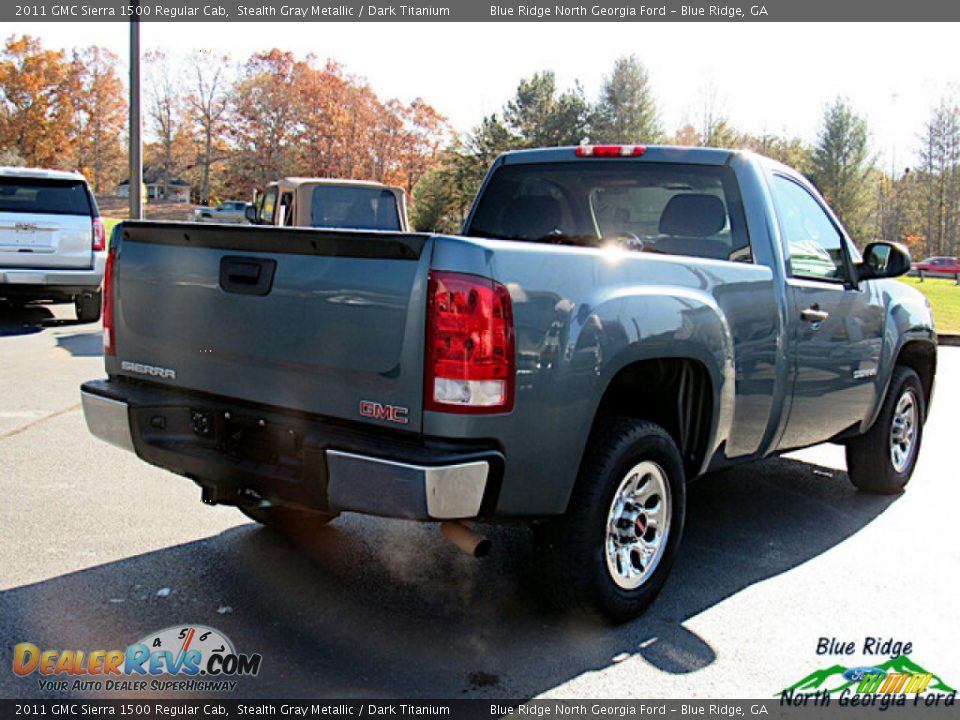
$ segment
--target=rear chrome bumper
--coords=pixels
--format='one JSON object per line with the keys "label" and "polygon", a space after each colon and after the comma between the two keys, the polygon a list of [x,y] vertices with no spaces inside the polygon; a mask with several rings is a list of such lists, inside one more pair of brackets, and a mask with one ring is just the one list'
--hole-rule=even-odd
{"label": "rear chrome bumper", "polygon": [[[424,464],[383,458],[334,448],[336,441],[331,439],[319,457],[325,458],[325,510],[358,512],[364,514],[420,520],[446,520],[475,518],[480,514],[491,473],[491,463],[484,459],[432,464]],[[184,452],[169,461],[161,460],[152,447],[141,442],[142,452],[138,452],[130,404],[81,389],[83,411],[88,428],[94,436],[168,469],[189,467],[190,457]],[[205,460],[207,470],[223,477],[234,476],[229,466],[230,458],[222,457],[220,467],[212,468],[208,455]],[[191,472],[190,476],[202,485],[217,480]]]}
{"label": "rear chrome bumper", "polygon": [[128,406],[126,403],[83,391],[81,391],[82,405],[86,423],[91,434],[111,444],[131,452],[135,452],[130,423]]}
{"label": "rear chrome bumper", "polygon": [[0,285],[22,286],[25,291],[31,286],[38,286],[37,290],[48,287],[90,288],[94,290],[100,287],[103,280],[106,256],[106,252],[95,252],[93,268],[77,269],[55,268],[0,268]]}
{"label": "rear chrome bumper", "polygon": [[442,466],[427,466],[408,464],[329,449],[326,453],[328,469],[328,497],[331,508],[385,516],[424,517],[440,520],[470,518],[478,516],[484,496],[490,463],[481,461]]}

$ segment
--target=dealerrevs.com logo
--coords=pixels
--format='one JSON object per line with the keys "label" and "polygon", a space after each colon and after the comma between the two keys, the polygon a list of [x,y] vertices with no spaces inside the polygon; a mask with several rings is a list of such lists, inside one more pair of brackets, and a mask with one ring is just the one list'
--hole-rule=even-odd
{"label": "dealerrevs.com logo", "polygon": [[14,649],[13,672],[20,677],[37,676],[40,691],[62,691],[233,691],[237,684],[236,677],[255,676],[260,672],[262,657],[259,653],[245,654],[237,652],[232,642],[221,631],[202,625],[173,626],[146,636],[122,650],[74,650],[42,649],[35,644],[27,642],[17,644]]}

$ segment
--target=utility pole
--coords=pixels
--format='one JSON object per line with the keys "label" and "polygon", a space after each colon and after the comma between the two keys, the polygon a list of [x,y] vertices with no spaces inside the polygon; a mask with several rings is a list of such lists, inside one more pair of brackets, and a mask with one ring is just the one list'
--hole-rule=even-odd
{"label": "utility pole", "polygon": [[130,21],[129,58],[130,67],[129,92],[129,215],[130,219],[139,220],[143,218],[142,180],[143,174],[142,151],[141,90],[140,68],[140,41],[139,0],[135,0]]}

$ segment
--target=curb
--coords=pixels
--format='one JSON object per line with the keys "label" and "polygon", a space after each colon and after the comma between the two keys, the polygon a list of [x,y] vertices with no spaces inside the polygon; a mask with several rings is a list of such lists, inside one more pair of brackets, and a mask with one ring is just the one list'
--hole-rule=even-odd
{"label": "curb", "polygon": [[938,334],[937,339],[939,345],[944,346],[951,346],[960,347],[960,335],[946,334]]}

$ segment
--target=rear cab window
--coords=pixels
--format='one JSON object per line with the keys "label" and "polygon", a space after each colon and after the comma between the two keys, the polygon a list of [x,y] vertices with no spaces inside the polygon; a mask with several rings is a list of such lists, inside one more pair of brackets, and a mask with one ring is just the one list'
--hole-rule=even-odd
{"label": "rear cab window", "polygon": [[97,215],[86,184],[83,180],[11,177],[0,177],[0,212],[11,213],[85,216],[92,217]]}
{"label": "rear cab window", "polygon": [[753,261],[741,200],[733,170],[727,166],[612,161],[503,165],[495,171],[481,197],[465,234],[471,236],[542,242],[560,242],[599,246],[615,240],[646,252],[745,262]]}
{"label": "rear cab window", "polygon": [[386,189],[363,187],[347,187],[327,185],[317,185],[311,193],[310,216],[311,227],[322,228],[370,229],[377,230],[400,231],[399,211],[394,193]]}

